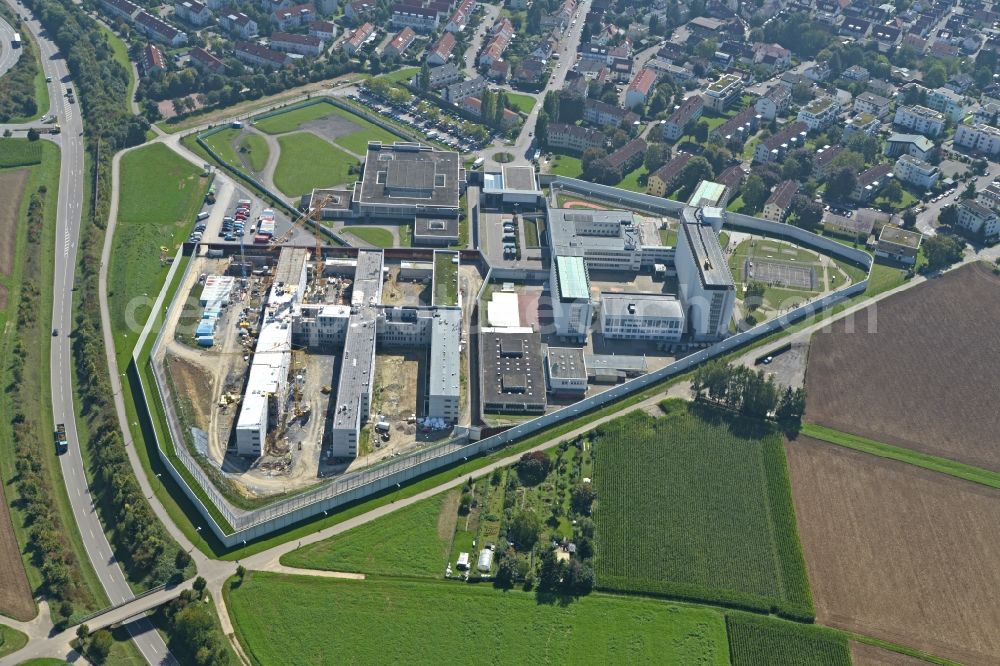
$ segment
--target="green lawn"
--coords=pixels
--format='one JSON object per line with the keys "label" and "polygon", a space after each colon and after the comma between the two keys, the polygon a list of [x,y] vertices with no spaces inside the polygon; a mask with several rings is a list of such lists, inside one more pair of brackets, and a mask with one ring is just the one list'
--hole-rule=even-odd
{"label": "green lawn", "polygon": [[567,177],[578,178],[582,173],[582,164],[579,158],[563,155],[555,155],[550,165],[550,173]]}
{"label": "green lawn", "polygon": [[391,83],[396,83],[409,80],[419,72],[421,68],[415,67],[405,67],[393,72],[380,75],[374,78],[385,80]]}
{"label": "green lawn", "polygon": [[286,195],[293,197],[310,192],[313,188],[340,185],[350,182],[352,177],[349,173],[349,168],[358,164],[357,160],[326,141],[320,140],[313,134],[305,132],[299,132],[279,137],[280,153],[273,178],[276,187]]}
{"label": "green lawn", "polygon": [[458,255],[449,252],[435,254],[434,275],[434,292],[433,299],[435,305],[458,305],[458,285],[457,280],[458,266],[451,260]]}
{"label": "green lawn", "polygon": [[355,237],[373,246],[381,248],[387,248],[394,247],[394,236],[389,230],[377,227],[352,226],[343,228],[344,233]]}
{"label": "green lawn", "polygon": [[268,134],[280,134],[295,131],[304,123],[329,116],[335,112],[336,107],[324,102],[318,102],[280,113],[254,122],[254,126],[259,130]]}
{"label": "green lawn", "polygon": [[256,172],[262,171],[266,165],[269,155],[269,148],[265,138],[257,134],[251,133],[246,133],[240,141],[240,149],[242,153],[252,169]]}
{"label": "green lawn", "polygon": [[440,526],[443,505],[450,505],[449,515],[453,516],[458,502],[449,502],[450,493],[442,493],[326,540],[290,552],[280,558],[282,564],[294,567],[363,573],[371,575],[438,577],[443,576],[454,527],[454,518]]}
{"label": "green lawn", "polygon": [[688,607],[652,600],[591,595],[568,604],[539,604],[534,594],[518,591],[500,592],[491,587],[439,582],[371,580],[349,581],[250,572],[241,586],[224,590],[236,633],[254,664],[326,664],[334,654],[337,662],[354,664],[417,663],[454,663],[460,655],[476,655],[477,661],[514,664],[541,663],[567,664],[660,663],[724,665],[729,663],[724,617],[714,610]]}
{"label": "green lawn", "polygon": [[665,246],[676,247],[678,236],[678,232],[676,228],[671,228],[667,229],[659,229],[660,242]]}
{"label": "green lawn", "polygon": [[763,422],[744,420],[714,409],[672,401],[669,414],[657,419],[640,410],[599,427],[590,435],[595,451],[595,482],[599,502],[596,510],[595,563],[598,587],[626,592],[660,594],[715,603],[725,603],[765,612],[774,609],[805,620],[813,615],[811,596],[797,532],[781,436]]}
{"label": "green lawn", "polygon": [[645,165],[641,165],[625,176],[616,186],[616,187],[636,192],[645,192],[646,188],[645,184],[640,185],[639,179],[649,173]]}
{"label": "green lawn", "polygon": [[242,129],[226,128],[204,139],[207,145],[224,161],[236,167],[240,167],[240,161],[234,146],[234,142],[242,132]]}
{"label": "green lawn", "polygon": [[389,144],[404,140],[399,136],[361,117],[337,107],[332,107],[336,114],[360,127],[357,131],[338,137],[335,142],[346,150],[358,155],[365,155],[367,151],[367,142],[372,141],[379,141]]}
{"label": "green lawn", "polygon": [[511,106],[517,111],[528,114],[532,111],[536,102],[535,98],[529,95],[509,92],[505,93]]}
{"label": "green lawn", "polygon": [[127,153],[121,160],[120,170],[121,180],[118,219],[109,273],[109,306],[116,337],[116,348],[120,365],[127,358],[169,269],[160,252],[172,257],[193,226],[196,215],[201,206],[208,183],[201,175],[200,169],[161,144],[154,144]]}
{"label": "green lawn", "polygon": [[0,624],[0,658],[17,651],[26,645],[28,640],[27,635],[11,627]]}

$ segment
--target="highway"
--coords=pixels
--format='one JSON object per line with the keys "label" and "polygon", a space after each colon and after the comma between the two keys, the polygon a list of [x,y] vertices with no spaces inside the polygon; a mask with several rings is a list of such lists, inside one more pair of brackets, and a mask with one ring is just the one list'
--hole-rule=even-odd
{"label": "highway", "polygon": [[[68,452],[60,457],[60,465],[76,523],[87,553],[107,595],[113,605],[129,600],[134,596],[108,542],[92,500],[78,444],[79,440],[74,414],[72,362],[70,333],[73,327],[73,295],[76,261],[83,209],[84,188],[87,184],[84,163],[85,150],[81,111],[65,98],[64,87],[71,84],[67,65],[55,44],[46,37],[40,24],[35,19],[22,23],[38,40],[44,73],[52,78],[49,88],[51,106],[49,113],[54,114],[62,130],[61,134],[48,137],[60,146],[61,158],[57,213],[53,298],[50,377],[54,424],[64,423],[70,444]],[[163,640],[141,614],[128,628],[145,659],[151,664],[176,663]]]}
{"label": "highway", "polygon": [[24,48],[15,49],[11,46],[13,37],[18,32],[8,23],[4,19],[0,18],[0,76],[6,74],[17,62]]}

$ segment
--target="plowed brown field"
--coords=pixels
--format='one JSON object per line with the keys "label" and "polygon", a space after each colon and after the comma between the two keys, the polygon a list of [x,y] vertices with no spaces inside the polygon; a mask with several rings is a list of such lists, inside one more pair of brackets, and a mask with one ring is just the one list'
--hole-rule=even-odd
{"label": "plowed brown field", "polygon": [[[850,433],[1000,472],[1000,413],[996,401],[1000,367],[1000,279],[984,264],[971,264],[871,306],[852,320],[846,319],[834,324],[832,331],[817,333],[812,340],[806,377],[808,396],[806,420]],[[869,332],[870,320],[876,332]]]}
{"label": "plowed brown field", "polygon": [[888,640],[971,665],[1000,663],[1000,534],[1000,491],[902,463],[801,437],[786,445],[794,501],[818,622]]}
{"label": "plowed brown field", "polygon": [[0,614],[24,621],[32,619],[37,613],[24,567],[19,546],[16,540],[7,503],[4,494],[4,489],[0,485]]}

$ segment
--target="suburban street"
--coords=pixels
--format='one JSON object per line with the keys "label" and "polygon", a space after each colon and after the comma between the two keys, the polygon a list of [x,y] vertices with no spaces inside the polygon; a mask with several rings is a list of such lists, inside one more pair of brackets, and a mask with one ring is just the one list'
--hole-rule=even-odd
{"label": "suburban street", "polygon": [[6,74],[17,62],[23,50],[12,48],[12,40],[17,31],[11,25],[0,17],[0,76]]}
{"label": "suburban street", "polygon": [[[60,457],[60,465],[77,526],[88,555],[107,596],[113,605],[128,600],[134,596],[109,544],[91,497],[82,457],[80,453],[74,406],[71,343],[70,335],[73,325],[73,292],[86,177],[84,162],[83,122],[79,108],[65,99],[63,87],[71,84],[69,71],[55,44],[44,35],[42,26],[34,19],[23,23],[35,37],[39,45],[44,73],[53,79],[48,88],[51,102],[50,114],[54,114],[62,129],[61,135],[46,135],[60,146],[61,156],[54,271],[50,379],[54,424],[64,423],[70,444],[68,452]],[[175,663],[163,640],[141,614],[128,627],[144,657],[150,664]]]}

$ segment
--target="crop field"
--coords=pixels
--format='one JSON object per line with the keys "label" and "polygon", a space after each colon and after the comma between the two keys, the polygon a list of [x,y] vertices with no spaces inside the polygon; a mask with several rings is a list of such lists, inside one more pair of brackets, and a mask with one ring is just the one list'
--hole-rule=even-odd
{"label": "crop field", "polygon": [[349,167],[359,164],[357,160],[326,141],[319,140],[312,133],[300,132],[278,137],[281,150],[273,178],[276,187],[289,196],[297,196],[310,192],[313,188],[340,185],[350,181]]}
{"label": "crop field", "polygon": [[852,666],[851,656],[846,638],[839,636],[834,632],[813,626],[797,624],[754,616],[730,615],[726,620],[732,666],[776,666],[785,664],[799,666]]}
{"label": "crop field", "polygon": [[291,551],[281,557],[281,564],[293,567],[393,576],[439,577],[443,575],[454,530],[458,496],[456,491],[429,498],[334,537]]}
{"label": "crop field", "polygon": [[595,478],[598,500],[596,515],[596,571],[599,588],[657,594],[735,605],[765,612],[775,607],[789,616],[806,619],[812,616],[811,599],[797,534],[781,440],[775,432],[699,406],[680,404],[659,420],[639,411],[598,427],[590,437],[595,449]]}
{"label": "crop field", "polygon": [[1000,663],[1000,599],[996,592],[1000,586],[1000,491],[907,464],[800,437],[786,445],[796,509],[819,622],[887,640],[970,665]]}
{"label": "crop field", "polygon": [[2,138],[0,142],[0,168],[5,168],[34,165],[40,163],[42,158],[42,144],[37,141],[32,142],[24,139]]}
{"label": "crop field", "polygon": [[377,580],[349,581],[250,572],[242,585],[225,591],[235,631],[254,664],[326,664],[334,654],[339,664],[454,663],[457,655],[475,655],[476,662],[517,664],[536,663],[563,664],[653,663],[723,665],[729,663],[724,619],[719,611],[685,607],[654,600],[618,598],[595,594],[566,605],[538,603],[534,594],[518,591],[500,592],[489,586],[434,582]]}
{"label": "crop field", "polygon": [[[109,275],[109,303],[116,334],[136,333],[149,313],[149,308],[165,278],[169,267],[163,255],[172,256],[193,225],[196,214],[201,206],[207,185],[198,168],[174,153],[164,145],[156,144],[127,153],[121,160],[121,181],[118,217]],[[129,348],[118,348],[118,354],[131,352]]]}
{"label": "crop field", "polygon": [[[993,471],[1000,471],[1000,447],[996,446],[1000,417],[996,404],[997,378],[1000,374],[1000,308],[987,306],[996,302],[1000,281],[984,264],[970,264],[932,281],[892,296],[813,336],[806,377],[809,396],[806,420],[878,441],[962,462]],[[876,376],[878,381],[863,381]]]}

